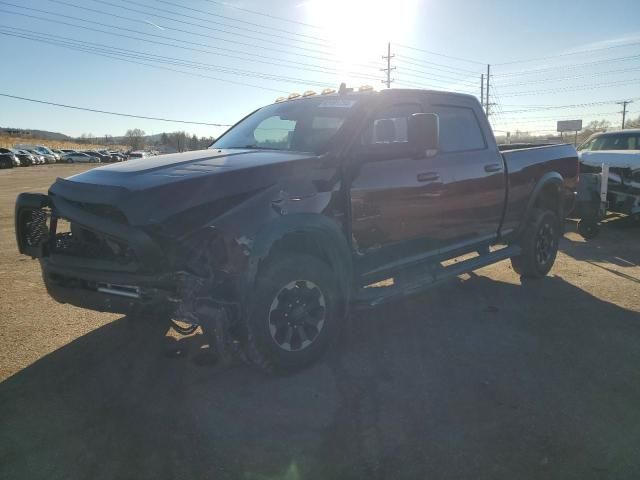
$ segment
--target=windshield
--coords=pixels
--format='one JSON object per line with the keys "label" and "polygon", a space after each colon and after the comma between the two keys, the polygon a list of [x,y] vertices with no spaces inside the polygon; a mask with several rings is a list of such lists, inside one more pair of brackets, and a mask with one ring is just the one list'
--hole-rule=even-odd
{"label": "windshield", "polygon": [[356,103],[355,99],[330,97],[315,97],[270,105],[259,110],[243,120],[212,145],[210,148],[247,148],[312,152],[319,154],[326,152],[330,142],[343,124],[351,109]]}
{"label": "windshield", "polygon": [[601,135],[586,142],[585,144],[581,146],[579,150],[593,151],[606,150],[633,150],[640,149],[640,134],[620,134],[618,135]]}

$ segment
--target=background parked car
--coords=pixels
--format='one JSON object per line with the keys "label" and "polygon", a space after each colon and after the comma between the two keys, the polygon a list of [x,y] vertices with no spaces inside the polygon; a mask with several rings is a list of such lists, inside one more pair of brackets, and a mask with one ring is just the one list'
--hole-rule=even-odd
{"label": "background parked car", "polygon": [[43,153],[43,152],[33,149],[29,149],[26,151],[28,151],[37,156],[38,156],[41,161],[41,164],[51,164],[56,163],[56,159],[54,155],[52,154]]}
{"label": "background parked car", "polygon": [[91,156],[99,158],[101,162],[106,163],[111,163],[112,161],[111,157],[110,155],[106,155],[97,151],[93,150],[87,150],[83,152]]}
{"label": "background parked car", "polygon": [[124,161],[122,157],[118,152],[114,152],[106,150],[100,150],[97,152],[110,157],[110,161],[113,162],[117,162]]}
{"label": "background parked car", "polygon": [[[43,145],[20,144],[15,146],[16,149],[21,149],[31,151],[39,154],[44,156],[47,161],[47,156],[52,156],[55,161],[59,160],[58,156],[49,148]],[[48,161],[46,163],[53,163]]]}
{"label": "background parked car", "polygon": [[90,155],[84,152],[75,152],[67,154],[63,157],[63,162],[70,163],[100,163],[100,158],[96,156]]}
{"label": "background parked car", "polygon": [[4,148],[0,148],[0,168],[11,168],[15,167],[20,166],[20,162],[18,158],[11,150]]}
{"label": "background parked car", "polygon": [[58,149],[52,149],[52,152],[57,156],[57,160],[60,161],[64,155],[64,153],[62,150]]}
{"label": "background parked car", "polygon": [[19,158],[21,166],[32,166],[35,164],[35,160],[32,154],[28,152],[21,150],[12,150],[17,157]]}
{"label": "background parked car", "polygon": [[147,154],[147,152],[141,151],[134,151],[129,153],[129,159],[135,159],[146,158],[150,155]]}
{"label": "background parked car", "polygon": [[41,165],[46,164],[46,161],[44,157],[40,154],[34,151],[28,150],[24,150],[26,151],[31,154],[32,154],[35,160],[37,165]]}

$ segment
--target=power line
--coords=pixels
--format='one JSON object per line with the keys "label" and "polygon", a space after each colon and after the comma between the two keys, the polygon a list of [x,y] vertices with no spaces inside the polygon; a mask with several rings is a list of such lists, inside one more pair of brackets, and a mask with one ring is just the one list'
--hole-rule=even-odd
{"label": "power line", "polygon": [[187,66],[188,68],[203,69],[240,76],[246,76],[265,79],[306,85],[313,84],[317,86],[326,86],[326,82],[320,82],[293,77],[288,77],[238,69],[218,66],[201,62],[196,62],[184,60],[178,58],[152,54],[112,46],[93,42],[87,42],[51,34],[44,34],[18,28],[0,25],[0,27],[12,30],[25,31],[32,35],[31,39],[45,38],[63,39],[62,41],[58,40],[52,40],[63,46],[79,46],[117,55],[131,56],[164,63],[170,63],[176,65]]}
{"label": "power line", "polygon": [[606,116],[618,115],[621,112],[616,111],[614,112],[604,112],[587,114],[581,113],[577,113],[569,117],[561,116],[555,116],[535,117],[527,116],[525,120],[517,120],[521,117],[503,117],[505,121],[511,122],[526,123],[531,123],[542,122],[546,120],[559,120],[572,119],[576,117],[591,118]]}
{"label": "power line", "polygon": [[439,53],[410,46],[401,44],[395,44],[399,47],[408,49],[428,54],[442,57],[457,60],[464,62],[481,65],[485,65],[486,63],[473,60],[463,58],[455,56],[444,54]]}
{"label": "power line", "polygon": [[19,100],[54,106],[71,109],[118,116],[134,118],[175,123],[190,124],[211,126],[220,127],[228,127],[233,126],[230,124],[224,124],[190,121],[170,119],[158,117],[152,117],[116,112],[107,111],[89,108],[56,103],[48,101],[40,100],[1,93],[0,96]]}
{"label": "power line", "polygon": [[[513,110],[505,111],[505,113],[522,113],[531,111],[548,110],[571,108],[583,107],[599,105],[614,104],[621,100],[608,100],[606,101],[600,101],[584,103],[563,105],[547,106],[521,105],[507,105],[514,107],[523,107],[519,110]],[[636,97],[628,100],[640,100],[640,97]]]}
{"label": "power line", "polygon": [[[187,72],[180,70],[146,63],[123,58],[106,53],[99,53],[90,49],[81,47],[67,46],[61,45],[65,48],[81,51],[95,55],[128,63],[141,65],[157,69],[179,73],[197,77],[209,79],[222,82],[245,86],[268,91],[275,92],[279,94],[288,93],[284,91],[259,85],[250,84],[236,80],[222,79],[218,77],[214,77],[193,72]],[[26,39],[57,46],[62,46],[51,41],[0,31],[0,35]]]}
{"label": "power line", "polygon": [[640,82],[640,78],[633,78],[635,79],[624,80],[612,82],[608,82],[595,84],[591,84],[567,87],[553,89],[541,90],[527,91],[504,95],[505,99],[507,97],[528,96],[533,95],[566,92],[566,91],[585,90],[603,87],[608,87],[632,84]]}
{"label": "power line", "polygon": [[408,73],[410,74],[406,74],[411,77],[422,78],[426,78],[441,79],[445,81],[450,81],[447,83],[455,82],[462,85],[474,86],[475,88],[476,83],[449,76],[433,73],[423,70],[419,70],[405,67],[401,65],[399,72],[412,72],[416,74]]}
{"label": "power line", "polygon": [[[241,36],[261,41],[267,41],[264,39],[258,38],[224,30],[213,29],[206,25],[191,22],[131,8],[125,6],[119,5],[103,0],[92,0],[92,1],[133,12],[153,16],[164,19],[170,22],[176,22],[218,32]],[[61,4],[88,11],[99,13],[134,22],[139,25],[140,20],[120,15],[74,4],[61,0],[47,0],[51,2]],[[296,52],[294,55],[329,62],[336,62],[331,52],[312,49],[287,44],[287,46],[301,50],[318,53],[326,56],[322,57],[306,54]],[[255,45],[248,44],[228,39],[222,39],[201,33],[161,25],[164,28],[185,33],[248,46],[255,48]],[[243,30],[262,35],[273,36],[272,34],[218,22],[217,23],[224,26]],[[352,66],[367,68],[379,68],[372,61],[367,64],[353,63]],[[469,72],[468,70],[461,69],[431,62],[422,62],[432,65]],[[198,17],[191,16],[160,9],[163,11],[188,18],[194,18],[200,20]],[[460,74],[454,71],[440,69],[432,67],[430,67],[437,70],[460,75]],[[145,5],[131,0],[122,0],[139,5]],[[279,42],[268,41],[279,46],[284,46]],[[260,25],[261,28],[271,29],[272,28]],[[272,48],[260,47],[264,49],[275,50]],[[206,20],[209,23],[216,23],[216,22]],[[282,53],[280,49],[275,51]]]}
{"label": "power line", "polygon": [[[335,69],[315,64],[289,60],[262,55],[258,55],[227,48],[215,46],[214,49],[232,53],[235,55],[227,55],[219,53],[214,54],[236,59],[238,54],[248,56],[258,57],[258,59],[246,59],[250,61],[300,70],[300,66],[309,68],[302,68],[302,70],[318,73],[330,73],[334,74],[342,73]],[[208,47],[207,44],[189,41],[169,36],[154,34],[119,26],[94,21],[50,11],[20,6],[9,2],[0,1],[1,4],[9,5],[13,7],[83,22],[104,27],[130,32],[151,37],[179,42],[191,45]],[[458,83],[471,86],[476,85],[453,77],[403,67],[404,71],[416,72],[429,76],[428,78],[437,78],[450,79]],[[42,21],[60,23],[77,28],[88,29],[88,27],[32,15],[6,11],[15,15],[25,16]],[[346,73],[357,78],[371,80],[373,75],[357,71],[347,71]],[[200,34],[164,26],[169,29],[220,40],[227,40],[204,34]],[[50,0],[50,1],[99,13],[100,11],[93,9],[88,9],[58,0]],[[114,35],[114,33],[92,28],[91,31]],[[271,59],[281,62],[291,63],[291,65],[269,62],[264,59]],[[116,18],[121,18],[139,23],[136,19],[115,15]],[[233,42],[248,46],[245,42]],[[177,48],[184,48],[180,46],[172,45]],[[360,65],[369,68],[368,65]],[[136,39],[140,37],[129,37]],[[409,74],[409,76],[418,76]]]}
{"label": "power line", "polygon": [[[162,42],[158,42],[138,37],[119,34],[98,29],[75,24],[22,13],[0,10],[0,12],[4,12],[16,15],[24,16],[42,21],[52,22],[86,30],[103,33],[114,36],[130,38],[177,48],[197,51],[230,58],[234,59],[238,59],[238,54],[252,56],[258,56],[233,49],[221,47],[212,47],[216,49],[227,52],[231,52],[234,54],[228,54],[199,49],[190,48],[179,45],[175,45]],[[339,73],[337,70],[319,65],[280,59],[263,55],[257,59],[242,59],[249,61],[299,70],[304,70],[319,73],[330,73],[334,74]],[[26,7],[18,7],[29,10],[33,10],[48,14],[55,15],[119,30],[133,32],[157,38],[185,43],[190,45],[203,46],[207,47],[207,45],[202,43],[188,41],[176,38],[143,32],[139,32],[135,30],[79,18]],[[369,80],[374,76],[361,72],[349,72],[353,76]],[[265,60],[265,58],[292,63],[292,65],[288,65],[280,63],[276,63]],[[0,4],[9,4],[7,3],[0,0]],[[300,68],[309,66],[313,68]]]}
{"label": "power line", "polygon": [[550,82],[562,80],[569,80],[577,78],[604,76],[620,73],[625,73],[639,71],[640,67],[634,68],[626,68],[614,70],[609,70],[605,72],[601,72],[589,73],[586,74],[569,76],[552,78],[548,78],[523,82],[500,84],[507,89],[508,87]]}
{"label": "power line", "polygon": [[233,8],[237,10],[259,15],[278,20],[291,23],[318,29],[324,29],[324,27],[285,18],[249,9],[242,7],[229,3],[212,0],[204,0],[204,1],[221,6]]}
{"label": "power line", "polygon": [[[250,43],[227,39],[199,32],[172,27],[165,24],[161,28],[199,37],[250,47],[255,49],[255,45]],[[119,15],[114,13],[82,6],[71,3],[61,0],[47,0],[51,2],[64,5],[83,10],[108,16],[132,22],[137,25],[140,24],[140,19]],[[323,57],[295,52],[290,55],[317,60],[324,62],[335,62],[334,58],[327,56]],[[212,46],[211,48],[238,53],[243,55],[274,59],[274,57],[254,54],[225,48],[217,46]],[[315,66],[319,68],[328,68],[312,64],[304,63],[279,58],[276,60],[297,64],[309,66]],[[366,68],[377,69],[378,65],[372,65],[358,64],[354,63],[353,66]],[[282,56],[282,49],[278,49],[262,46],[261,49],[276,52]],[[207,27],[189,22],[181,22],[186,24],[208,29]],[[37,10],[52,15],[65,16],[53,12]],[[137,33],[152,36],[158,36],[152,34],[136,30]],[[88,20],[66,16],[68,18],[72,18],[87,22],[91,22]],[[11,5],[20,8],[34,10],[27,7],[23,7],[12,4]],[[125,28],[117,26],[110,26],[110,28]],[[184,43],[191,43],[191,42],[175,39]],[[221,30],[213,30],[216,31],[225,32]],[[179,19],[174,21],[180,22]]]}
{"label": "power line", "polygon": [[[467,69],[462,69],[437,63],[419,59],[401,54],[397,54],[398,59],[403,59],[403,61],[408,64],[423,67],[427,66],[428,67],[436,70],[440,70],[444,72],[465,77],[467,78],[478,73]],[[435,68],[437,67],[443,67],[441,68]]]}
{"label": "power line", "polygon": [[[324,43],[332,43],[327,39],[323,38],[290,31],[270,26],[268,27],[264,25],[223,15],[216,13],[212,13],[205,10],[202,10],[174,3],[167,0],[156,0],[157,2],[162,3],[176,7],[218,18],[221,18],[256,27],[263,28],[288,34],[288,35],[304,37],[320,41]],[[149,7],[150,6],[129,0],[120,0],[124,2]],[[315,42],[304,42],[314,45],[324,46]]]}
{"label": "power line", "polygon": [[640,55],[634,55],[630,56],[626,56],[600,60],[589,62],[565,65],[535,69],[511,72],[504,73],[495,75],[502,77],[524,75],[533,74],[565,69],[572,69],[606,63],[628,60],[640,58]]}
{"label": "power line", "polygon": [[[406,85],[412,87],[431,90],[435,87],[427,85],[423,83],[419,83],[405,80],[401,78],[396,78],[397,82],[402,85]],[[447,91],[458,93],[467,94],[474,94],[474,92],[470,91],[459,90],[453,89],[447,89]]]}
{"label": "power line", "polygon": [[[121,5],[116,4],[103,0],[91,0],[94,2],[122,9],[133,12],[164,19],[172,22],[176,22],[209,30],[218,31],[223,31],[218,29],[214,29],[209,26],[169,17],[156,13],[135,9]],[[321,53],[329,56],[332,53],[326,51],[293,45],[239,33],[224,31],[224,33],[236,35],[240,36],[261,42],[266,42],[280,47],[295,48],[304,51],[315,53]],[[175,12],[169,11],[172,15],[188,18],[193,18],[201,20],[196,17]],[[215,23],[220,24],[220,22],[208,21],[210,23]],[[275,34],[265,34],[263,35],[275,36]],[[261,32],[251,31],[254,33],[263,33]],[[254,48],[255,48],[255,45],[248,45]],[[222,24],[224,26],[230,26],[227,24]],[[164,11],[166,10],[158,9],[160,11]],[[290,38],[286,40],[292,41]]]}
{"label": "power line", "polygon": [[547,56],[537,57],[526,59],[522,59],[499,63],[495,63],[496,66],[509,65],[519,63],[523,63],[550,59],[582,54],[589,53],[617,48],[625,47],[634,46],[640,45],[640,42],[631,42],[629,43],[609,46],[590,49],[578,51],[562,53]]}

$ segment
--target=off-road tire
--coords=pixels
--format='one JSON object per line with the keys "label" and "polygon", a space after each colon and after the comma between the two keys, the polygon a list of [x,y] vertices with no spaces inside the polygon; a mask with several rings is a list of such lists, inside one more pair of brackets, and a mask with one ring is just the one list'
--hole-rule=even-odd
{"label": "off-road tire", "polygon": [[[259,273],[249,306],[246,321],[245,355],[248,361],[265,372],[278,374],[289,373],[303,368],[321,357],[337,334],[341,323],[338,305],[338,293],[334,276],[330,268],[322,261],[312,256],[293,254],[269,259]],[[309,327],[304,324],[294,328],[294,338],[289,337],[289,347],[278,345],[277,334],[271,332],[275,328],[273,304],[281,305],[278,299],[289,285],[296,283],[294,288],[286,293],[291,298],[296,298],[292,291],[297,290],[300,284],[308,293],[302,293],[316,298],[315,307],[312,299],[303,309],[309,307],[309,312],[313,309],[318,317],[318,300],[325,304],[321,328]],[[318,330],[316,335],[306,347],[294,350],[294,339],[300,338],[297,328],[309,328]],[[292,327],[285,326],[281,328],[290,330]],[[304,334],[310,339],[312,335]],[[288,352],[285,348],[292,348]]]}
{"label": "off-road tire", "polygon": [[520,244],[522,251],[520,255],[511,258],[511,263],[514,271],[524,278],[543,278],[551,269],[556,259],[561,229],[560,222],[557,215],[551,210],[534,209],[522,235]]}

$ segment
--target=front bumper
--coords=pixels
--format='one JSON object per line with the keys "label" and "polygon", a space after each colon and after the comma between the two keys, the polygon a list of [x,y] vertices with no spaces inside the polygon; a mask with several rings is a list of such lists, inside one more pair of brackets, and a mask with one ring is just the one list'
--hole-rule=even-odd
{"label": "front bumper", "polygon": [[50,295],[59,302],[104,312],[129,313],[142,306],[157,306],[191,312],[197,310],[197,302],[202,299],[227,304],[236,303],[239,296],[240,277],[227,272],[221,264],[206,262],[207,268],[202,268],[203,252],[200,245],[209,245],[218,259],[225,259],[223,243],[213,242],[216,237],[196,238],[193,243],[168,244],[166,238],[161,246],[156,235],[152,238],[145,230],[129,225],[125,216],[118,210],[107,204],[79,203],[51,193],[50,195],[23,193],[18,196],[15,209],[15,229],[18,248],[21,253],[38,259],[41,264],[43,279]]}
{"label": "front bumper", "polygon": [[[171,304],[176,299],[182,273],[163,270],[159,266],[167,264],[160,248],[144,231],[85,210],[66,199],[39,194],[22,193],[18,197],[15,209],[15,230],[19,252],[40,260],[44,282],[50,295],[57,301],[95,310],[108,312],[129,313],[138,306],[148,304]],[[62,219],[71,220],[71,231],[64,232],[58,231]]]}

